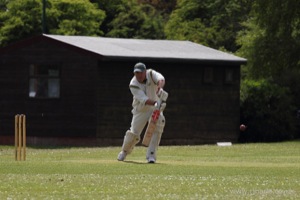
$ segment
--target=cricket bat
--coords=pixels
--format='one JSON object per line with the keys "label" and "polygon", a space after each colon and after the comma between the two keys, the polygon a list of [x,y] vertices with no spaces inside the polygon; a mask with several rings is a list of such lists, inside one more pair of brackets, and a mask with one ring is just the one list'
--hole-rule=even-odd
{"label": "cricket bat", "polygon": [[[161,104],[159,107],[154,110],[148,122],[147,129],[146,129],[142,143],[144,146],[148,147],[151,140],[153,134],[156,128],[156,124],[158,119],[160,115],[161,109],[160,111],[161,106]],[[164,91],[162,91],[162,92],[159,97],[160,97],[161,103],[166,102],[168,95],[168,93]]]}

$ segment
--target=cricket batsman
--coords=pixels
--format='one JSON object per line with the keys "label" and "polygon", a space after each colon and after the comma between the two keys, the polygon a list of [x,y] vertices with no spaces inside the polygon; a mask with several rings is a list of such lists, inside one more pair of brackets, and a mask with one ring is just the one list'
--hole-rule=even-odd
{"label": "cricket batsman", "polygon": [[118,155],[118,161],[124,161],[127,155],[131,153],[135,146],[141,139],[141,134],[148,121],[150,122],[151,118],[153,114],[157,115],[157,112],[152,112],[155,110],[159,110],[155,128],[153,132],[147,149],[146,156],[148,163],[156,163],[156,153],[158,148],[165,124],[165,118],[163,114],[166,104],[160,97],[166,96],[167,93],[163,90],[165,84],[165,80],[164,76],[160,73],[152,69],[146,69],[146,65],[140,62],[135,64],[133,71],[134,75],[129,84],[129,88],[133,96],[132,108],[132,118],[131,125],[130,129],[126,131],[124,138],[122,147],[122,151]]}

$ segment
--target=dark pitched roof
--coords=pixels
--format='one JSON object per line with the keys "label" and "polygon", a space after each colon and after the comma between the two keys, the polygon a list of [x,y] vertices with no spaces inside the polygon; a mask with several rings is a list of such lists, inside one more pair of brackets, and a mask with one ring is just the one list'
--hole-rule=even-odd
{"label": "dark pitched roof", "polygon": [[82,50],[87,51],[100,56],[105,59],[110,60],[129,60],[133,59],[146,60],[175,61],[212,62],[227,62],[239,64],[245,64],[247,60],[243,58],[198,44],[188,41],[166,40],[137,39],[112,38],[85,36],[74,36],[52,35],[43,34],[41,37],[59,42],[72,47],[78,48]]}

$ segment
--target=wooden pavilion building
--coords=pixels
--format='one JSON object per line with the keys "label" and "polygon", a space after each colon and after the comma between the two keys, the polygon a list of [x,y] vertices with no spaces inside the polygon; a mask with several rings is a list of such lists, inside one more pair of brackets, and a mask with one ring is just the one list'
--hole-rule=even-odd
{"label": "wooden pavilion building", "polygon": [[148,68],[152,68],[162,73],[166,79],[165,89],[169,94],[167,107],[164,113],[166,117],[166,127],[161,141],[162,145],[208,144],[223,141],[237,142],[239,134],[240,112],[239,108],[240,94],[240,66],[246,63],[245,59],[188,41],[132,39],[74,36],[48,35],[44,34],[23,40],[0,49],[0,144],[9,144],[13,142],[14,132],[14,114],[25,114],[27,118],[27,129],[28,143],[34,145],[80,145],[84,146],[99,145],[121,145],[125,132],[129,128],[131,120],[131,108],[132,96],[129,90],[129,82],[133,75],[133,67],[136,62],[144,62]]}

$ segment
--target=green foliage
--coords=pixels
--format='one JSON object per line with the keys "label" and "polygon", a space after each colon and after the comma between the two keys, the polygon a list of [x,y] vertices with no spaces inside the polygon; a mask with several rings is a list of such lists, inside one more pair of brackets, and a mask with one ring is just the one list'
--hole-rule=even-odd
{"label": "green foliage", "polygon": [[264,142],[279,141],[291,139],[294,139],[296,132],[296,109],[293,103],[293,99],[289,89],[270,82],[271,81],[263,80],[256,81],[250,80],[246,80],[242,82],[241,91],[241,123],[248,125],[247,131],[241,133],[241,142]]}
{"label": "green foliage", "polygon": [[9,0],[0,0],[0,13],[2,11],[6,11],[7,9],[7,7],[6,6]]}
{"label": "green foliage", "polygon": [[239,31],[237,38],[237,44],[241,46],[241,47],[237,52],[236,54],[243,57],[247,58],[247,65],[242,68],[242,75],[246,76],[248,79],[258,77],[264,77],[262,72],[259,67],[254,67],[254,64],[256,57],[262,56],[257,52],[256,46],[253,44],[261,38],[263,38],[264,32],[263,30],[259,28],[255,22],[254,18],[249,18],[248,20],[242,23],[242,24],[245,28],[243,30]]}
{"label": "green foliage", "polygon": [[91,2],[96,3],[98,6],[98,8],[104,11],[105,11],[106,16],[103,22],[100,27],[100,30],[103,31],[104,35],[106,35],[112,29],[109,27],[109,23],[111,23],[111,21],[117,17],[118,13],[118,8],[123,5],[123,0],[91,0]]}
{"label": "green foliage", "polygon": [[277,80],[282,76],[282,72],[285,72],[295,68],[300,68],[300,59],[299,55],[300,49],[300,1],[294,0],[281,0],[275,1],[267,0],[265,1],[256,1],[254,4],[254,8],[250,18],[244,23],[245,27],[243,31],[239,33],[238,42],[242,46],[240,55],[245,57],[248,59],[249,77],[254,79],[258,78],[267,78],[271,77],[273,80]]}
{"label": "green foliage", "polygon": [[[242,46],[237,54],[248,59],[247,65],[242,67],[242,78],[257,80],[263,79],[268,80],[270,85],[276,83],[279,88],[288,88],[288,94],[286,98],[290,99],[295,103],[289,103],[285,102],[286,105],[295,106],[296,110],[300,108],[300,59],[299,55],[300,49],[300,1],[294,0],[282,0],[274,1],[268,0],[262,1],[256,0],[253,5],[253,9],[248,20],[243,23],[244,29],[240,31],[237,39],[237,43]],[[290,108],[285,112],[281,109],[277,110],[272,116],[276,115],[286,121],[289,121],[289,124],[281,124],[285,131],[292,130],[289,136],[294,137],[294,132],[291,126],[288,126],[295,123],[293,122],[295,114]],[[257,111],[249,109],[248,111],[255,115]],[[262,132],[265,130],[261,124],[259,131]],[[274,123],[278,122],[279,120],[274,120]],[[259,95],[261,96],[265,93]]]}
{"label": "green foliage", "polygon": [[176,9],[172,13],[169,20],[166,25],[165,30],[166,35],[168,40],[169,39],[184,40],[188,40],[206,45],[208,44],[206,37],[209,37],[210,31],[205,29],[205,13],[203,12],[205,9],[203,4],[195,0],[190,1],[188,0],[178,0]]}
{"label": "green foliage", "polygon": [[252,1],[248,0],[239,1],[235,0],[219,0],[215,1],[207,0],[203,1],[197,0],[178,0],[178,5],[171,15],[169,20],[166,25],[165,30],[168,39],[188,40],[212,47],[217,49],[224,48],[228,51],[234,52],[239,48],[235,42],[238,31],[242,29],[241,23],[246,19],[252,5]]}
{"label": "green foliage", "polygon": [[0,19],[1,23],[0,30],[0,46],[4,46],[13,41],[15,41],[21,38],[28,37],[32,35],[35,35],[41,32],[41,5],[42,5],[40,0],[24,0],[20,1],[16,0],[11,0],[6,3],[6,9],[0,12]]}
{"label": "green foliage", "polygon": [[[99,28],[105,17],[105,13],[87,0],[48,0],[46,12],[47,14],[47,28],[50,34],[75,35],[101,35],[102,33]],[[42,33],[42,0],[12,0],[1,4],[2,10],[0,10],[0,21],[2,22],[0,25],[0,46],[4,46],[14,41]]]}
{"label": "green foliage", "polygon": [[48,11],[47,18],[49,22],[49,29],[50,33],[54,34],[69,35],[101,35],[102,33],[99,28],[101,24],[105,17],[105,13],[101,10],[97,8],[96,4],[92,4],[87,0],[51,0]]}
{"label": "green foliage", "polygon": [[299,108],[300,110],[300,72],[300,68],[294,68],[292,69],[286,70],[282,70],[281,76],[279,76],[276,80],[276,82],[289,88],[294,99],[295,104],[298,110]]}
{"label": "green foliage", "polygon": [[160,12],[164,15],[169,15],[173,10],[176,5],[177,0],[137,0],[138,3],[143,4],[148,4],[154,7],[154,8]]}
{"label": "green foliage", "polygon": [[158,12],[150,5],[144,4],[140,5],[134,0],[123,0],[123,4],[118,7],[117,11],[118,15],[109,23],[110,30],[106,35],[110,37],[127,38],[140,38],[155,39],[159,39],[164,38],[163,25],[163,19],[159,12]]}

